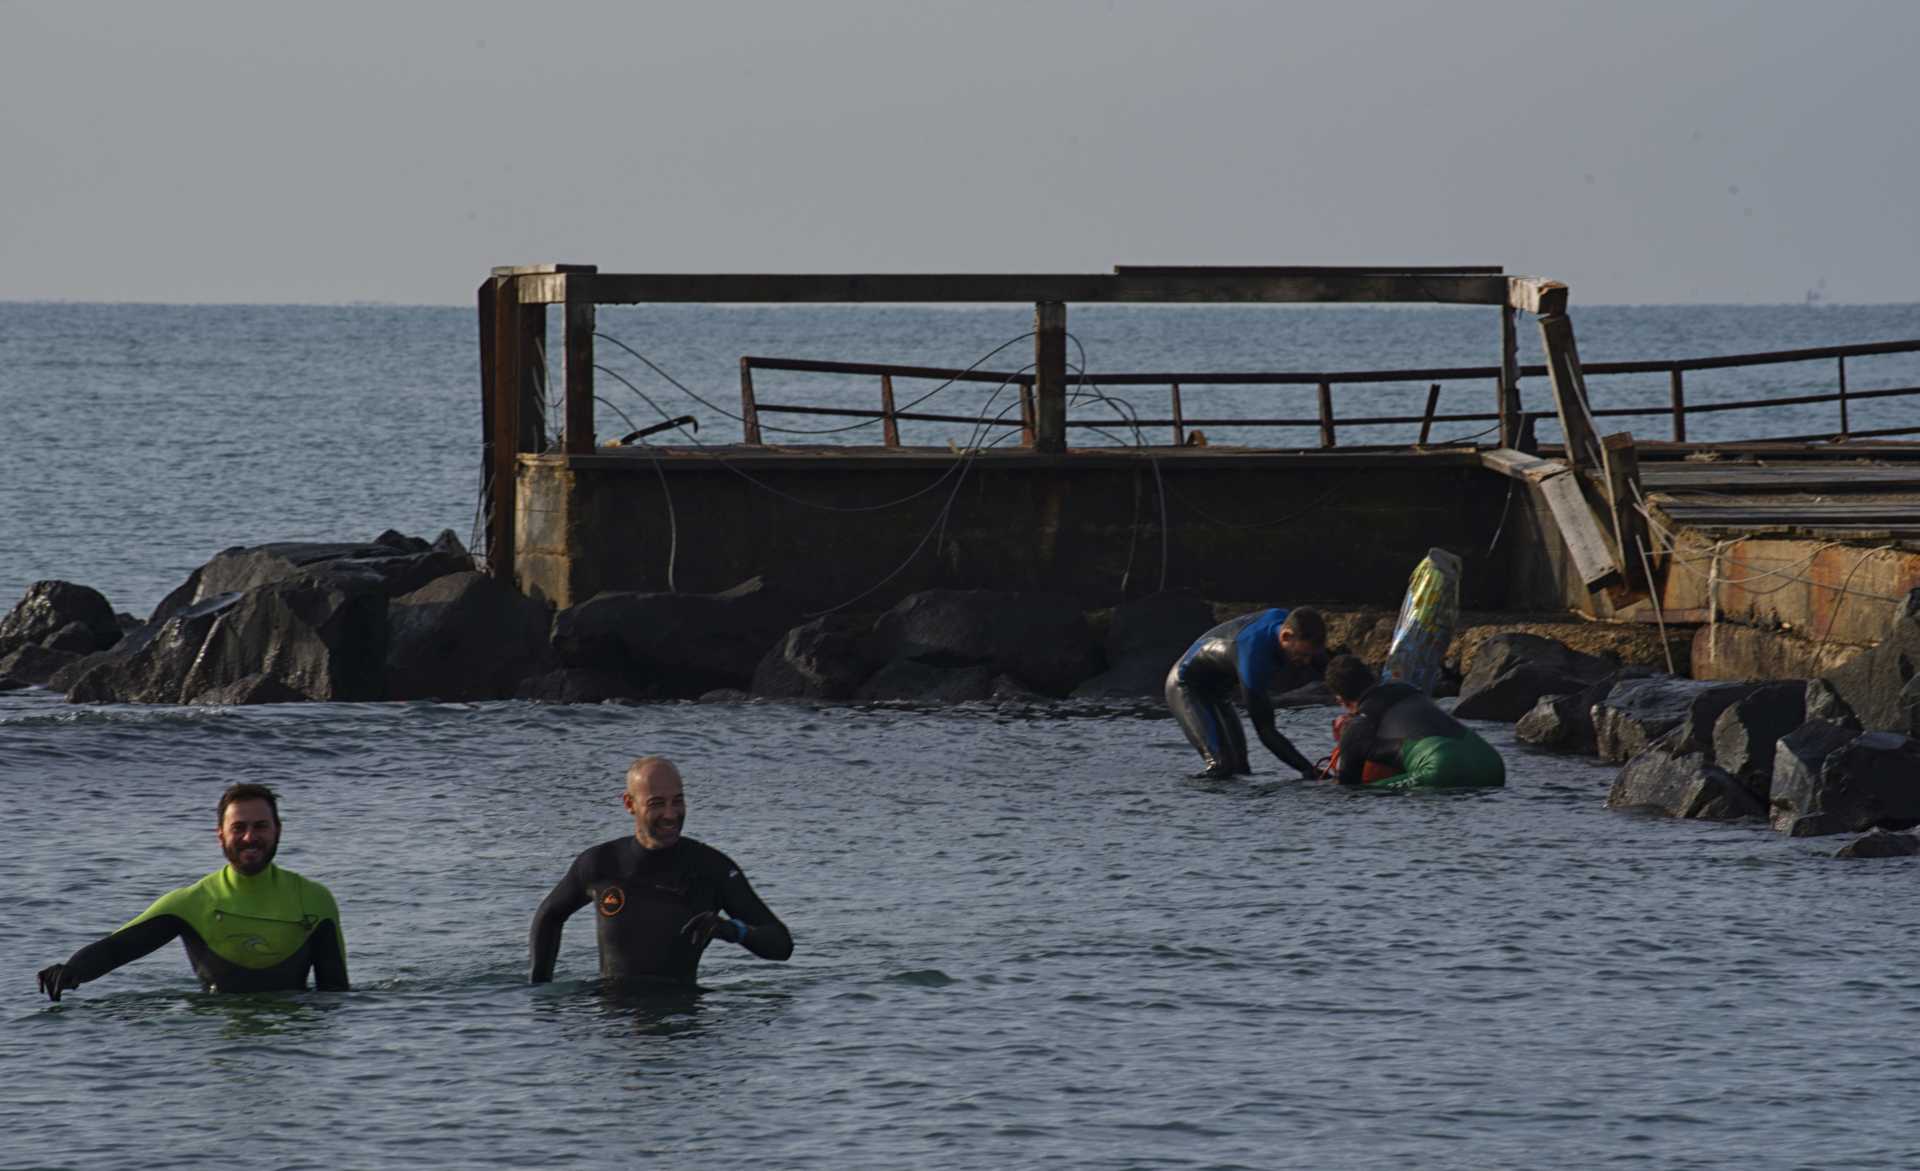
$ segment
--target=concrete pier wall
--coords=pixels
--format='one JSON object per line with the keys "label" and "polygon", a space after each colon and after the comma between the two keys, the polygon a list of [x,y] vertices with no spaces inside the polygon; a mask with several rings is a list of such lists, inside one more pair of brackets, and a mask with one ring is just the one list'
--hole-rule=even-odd
{"label": "concrete pier wall", "polygon": [[1156,592],[1164,586],[1223,600],[1396,604],[1411,570],[1431,545],[1447,548],[1465,559],[1465,608],[1488,610],[1508,605],[1508,542],[1488,553],[1511,482],[1483,470],[1472,453],[1254,453],[1210,449],[1144,455],[1118,451],[986,453],[962,465],[950,451],[868,450],[837,452],[722,449],[652,453],[635,448],[610,453],[522,455],[518,461],[515,576],[524,592],[560,607],[578,603],[603,590],[668,590],[714,592],[758,574],[799,596],[808,608],[885,608],[911,592],[938,587],[1060,592],[1093,607]]}

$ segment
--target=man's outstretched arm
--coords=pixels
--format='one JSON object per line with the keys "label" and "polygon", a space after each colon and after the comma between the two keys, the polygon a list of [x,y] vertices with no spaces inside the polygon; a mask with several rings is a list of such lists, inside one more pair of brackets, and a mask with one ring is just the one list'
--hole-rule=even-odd
{"label": "man's outstretched arm", "polygon": [[98,978],[110,971],[145,956],[179,936],[185,928],[185,921],[175,915],[157,915],[136,922],[79,950],[64,963],[51,965],[37,973],[38,988],[54,1001],[60,1001],[62,992]]}
{"label": "man's outstretched arm", "polygon": [[542,983],[551,981],[565,920],[590,901],[586,885],[577,877],[577,863],[540,904],[534,916],[529,939],[530,965],[529,982]]}
{"label": "man's outstretched arm", "polygon": [[1276,728],[1274,708],[1264,691],[1248,690],[1246,697],[1249,720],[1262,744],[1285,764],[1296,769],[1305,779],[1313,779],[1316,774],[1315,766]]}

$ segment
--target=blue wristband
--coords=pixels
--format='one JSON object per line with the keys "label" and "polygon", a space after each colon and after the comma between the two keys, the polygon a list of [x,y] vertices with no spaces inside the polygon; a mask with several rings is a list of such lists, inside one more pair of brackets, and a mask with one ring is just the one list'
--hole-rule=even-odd
{"label": "blue wristband", "polygon": [[748,933],[748,925],[743,921],[736,919],[730,919],[726,921],[738,931],[731,942],[743,945]]}

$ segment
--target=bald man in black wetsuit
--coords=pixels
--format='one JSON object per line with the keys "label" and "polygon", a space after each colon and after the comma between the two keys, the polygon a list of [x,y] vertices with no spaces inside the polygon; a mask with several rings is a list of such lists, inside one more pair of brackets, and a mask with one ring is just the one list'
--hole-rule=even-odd
{"label": "bald man in black wetsuit", "polygon": [[786,926],[762,903],[737,865],[721,852],[681,834],[686,808],[683,779],[667,758],[652,756],[638,759],[628,770],[623,804],[634,817],[635,833],[583,851],[535,913],[530,936],[531,982],[550,982],[565,920],[590,902],[596,910],[601,977],[611,980],[692,985],[702,953],[713,938],[735,942],[765,960],[784,961],[792,955],[793,943]]}

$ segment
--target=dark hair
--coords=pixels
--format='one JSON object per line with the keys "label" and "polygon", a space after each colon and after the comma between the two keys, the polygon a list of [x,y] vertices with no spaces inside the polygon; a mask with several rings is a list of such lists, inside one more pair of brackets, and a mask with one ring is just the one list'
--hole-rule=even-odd
{"label": "dark hair", "polygon": [[1325,683],[1335,696],[1342,700],[1356,700],[1376,683],[1374,674],[1364,661],[1352,654],[1342,654],[1332,659],[1328,665],[1325,674]]}
{"label": "dark hair", "polygon": [[1311,607],[1299,607],[1290,611],[1282,625],[1282,630],[1290,630],[1298,637],[1314,645],[1324,647],[1327,639],[1327,629],[1324,617],[1319,610]]}
{"label": "dark hair", "polygon": [[234,802],[245,800],[259,799],[267,802],[272,812],[274,821],[277,827],[281,821],[277,803],[277,795],[266,785],[248,782],[234,784],[224,791],[220,798],[217,810],[217,824],[223,825],[225,810]]}

